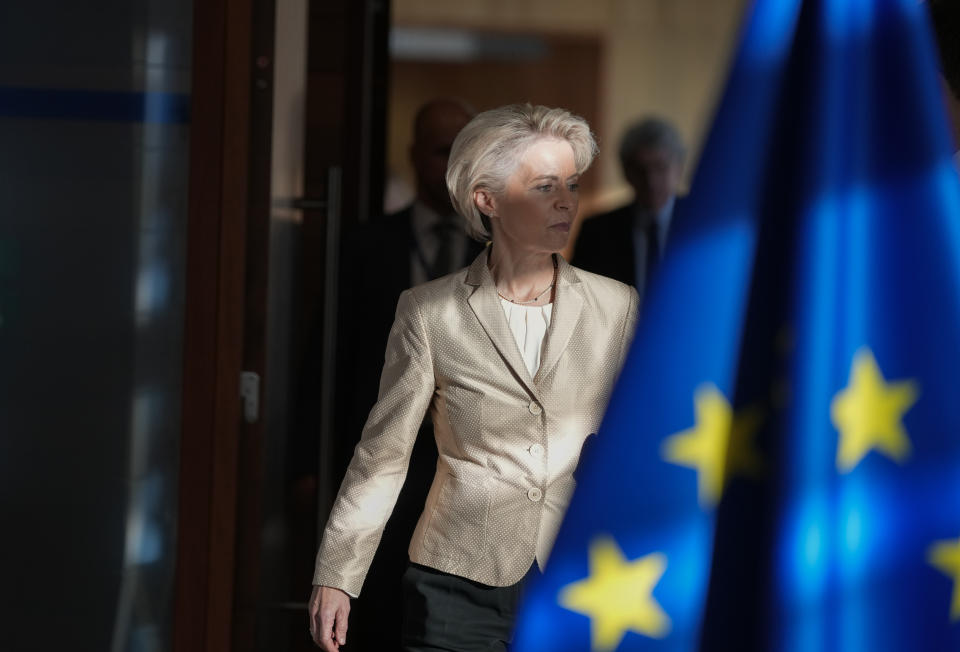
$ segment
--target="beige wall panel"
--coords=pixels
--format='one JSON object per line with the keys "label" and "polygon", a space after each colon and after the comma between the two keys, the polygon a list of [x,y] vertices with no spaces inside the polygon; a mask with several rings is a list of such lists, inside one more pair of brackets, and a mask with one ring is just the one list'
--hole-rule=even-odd
{"label": "beige wall panel", "polygon": [[611,17],[609,11],[611,0],[400,0],[394,0],[392,4],[393,19],[396,24],[457,26],[479,28],[494,28],[502,30],[579,32],[597,34],[605,31],[610,23]]}
{"label": "beige wall panel", "polygon": [[[687,175],[689,181],[725,77],[748,0],[459,0],[393,0],[394,24],[406,26],[440,26],[533,33],[584,33],[600,38],[601,54],[595,80],[588,82],[600,91],[595,129],[601,136],[601,154],[594,172],[600,182],[596,199],[587,210],[600,210],[628,200],[630,194],[620,174],[616,151],[620,134],[635,119],[651,112],[674,120],[691,149]],[[410,139],[408,133],[396,133],[391,123],[391,160],[398,163],[396,147]],[[401,108],[408,117],[410,108],[402,105],[408,89],[394,89],[390,97],[399,104],[390,111]],[[557,84],[579,83],[559,72],[556,76]]]}
{"label": "beige wall panel", "polygon": [[[412,123],[416,110],[424,101],[441,96],[451,96],[461,98],[482,111],[506,104],[525,101],[552,106],[562,106],[586,118],[598,131],[602,123],[600,101],[602,93],[596,71],[601,68],[599,38],[563,36],[545,38],[549,53],[548,58],[524,61],[430,62],[393,61],[391,65],[391,90],[389,98],[387,165],[391,176],[412,185],[413,175],[409,160],[409,145],[412,139]],[[582,184],[583,195],[587,202],[598,190],[600,176],[593,171],[584,177]]]}
{"label": "beige wall panel", "polygon": [[[626,127],[638,117],[651,113],[662,115],[675,123],[690,148],[688,177],[693,168],[726,73],[739,28],[744,0],[616,0],[611,9],[614,18],[607,32],[607,55],[605,113],[606,131],[617,140]],[[603,184],[606,199],[613,205],[627,200],[629,192],[622,180],[616,159],[616,141],[606,146]]]}

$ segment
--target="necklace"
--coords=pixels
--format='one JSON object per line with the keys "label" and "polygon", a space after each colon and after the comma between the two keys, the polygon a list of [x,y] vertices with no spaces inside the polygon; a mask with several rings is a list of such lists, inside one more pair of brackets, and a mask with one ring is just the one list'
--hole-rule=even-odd
{"label": "necklace", "polygon": [[552,282],[542,291],[537,295],[531,299],[522,301],[515,300],[505,296],[497,290],[497,294],[503,299],[508,301],[516,305],[527,305],[535,303],[540,299],[555,286],[558,268],[555,256],[553,259],[554,273]]}
{"label": "necklace", "polygon": [[498,295],[505,300],[517,305],[526,305],[531,304],[537,302],[541,298],[554,287],[554,283],[552,281],[543,291],[533,298],[528,300],[522,301],[516,300],[505,296],[498,291]]}

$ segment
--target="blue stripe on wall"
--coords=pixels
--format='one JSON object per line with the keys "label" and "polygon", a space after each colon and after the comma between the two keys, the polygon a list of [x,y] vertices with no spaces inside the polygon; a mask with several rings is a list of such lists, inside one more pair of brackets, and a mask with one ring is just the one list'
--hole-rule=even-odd
{"label": "blue stripe on wall", "polygon": [[175,124],[189,124],[190,100],[189,94],[147,92],[128,92],[56,89],[44,89],[0,86],[0,117],[148,123]]}

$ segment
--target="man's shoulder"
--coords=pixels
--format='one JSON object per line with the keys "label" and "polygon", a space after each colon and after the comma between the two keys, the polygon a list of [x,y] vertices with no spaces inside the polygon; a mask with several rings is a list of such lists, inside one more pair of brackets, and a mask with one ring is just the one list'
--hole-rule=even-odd
{"label": "man's shoulder", "polygon": [[408,221],[411,219],[414,207],[414,203],[412,203],[394,212],[381,214],[375,217],[371,222],[375,223],[385,222]]}
{"label": "man's shoulder", "polygon": [[621,251],[625,247],[632,247],[631,231],[632,217],[631,205],[626,205],[604,213],[598,214],[583,221],[575,244],[574,262],[590,270],[599,271],[608,267],[610,261],[606,260],[612,250]]}
{"label": "man's shoulder", "polygon": [[412,222],[413,204],[393,213],[379,214],[373,217],[365,224],[361,228],[361,230],[366,230],[371,233],[390,233],[398,231],[410,231]]}
{"label": "man's shoulder", "polygon": [[344,237],[345,247],[348,252],[361,252],[371,248],[385,247],[392,250],[397,248],[398,244],[408,241],[412,237],[411,214],[411,207],[393,213],[376,215],[364,223],[355,225],[350,228],[345,229]]}
{"label": "man's shoulder", "polygon": [[581,227],[581,233],[588,235],[598,235],[618,234],[629,230],[632,222],[632,204],[627,204],[606,212],[600,213],[585,219]]}

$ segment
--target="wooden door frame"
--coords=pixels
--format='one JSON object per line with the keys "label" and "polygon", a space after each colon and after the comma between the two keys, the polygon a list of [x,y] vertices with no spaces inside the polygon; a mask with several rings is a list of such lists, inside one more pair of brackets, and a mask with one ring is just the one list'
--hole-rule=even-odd
{"label": "wooden door frame", "polygon": [[248,241],[252,24],[254,0],[195,0],[194,10],[185,319],[176,575],[173,614],[173,649],[179,651],[230,651],[234,604],[238,481],[241,425],[240,374],[244,366],[245,318],[247,310],[247,251]]}
{"label": "wooden door frame", "polygon": [[[243,420],[239,381],[242,370],[260,374],[260,396],[265,394],[266,345],[273,78],[274,0],[194,0],[194,10],[185,319],[176,569],[173,614],[173,649],[179,652],[214,652],[251,649],[255,636],[259,558],[261,423],[248,424]],[[389,0],[345,0],[347,23],[359,42],[342,41],[344,52],[334,59],[341,72],[343,120],[329,126],[338,151],[328,164],[344,168],[344,207],[353,215],[379,212],[383,169],[370,161],[382,162],[386,66],[370,67],[373,59],[385,61]],[[305,215],[302,238],[325,233],[325,217]],[[347,52],[362,51],[363,57],[346,56]],[[360,148],[350,134],[363,140]]]}

